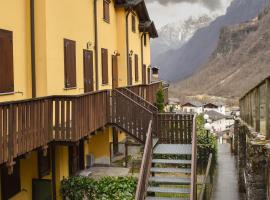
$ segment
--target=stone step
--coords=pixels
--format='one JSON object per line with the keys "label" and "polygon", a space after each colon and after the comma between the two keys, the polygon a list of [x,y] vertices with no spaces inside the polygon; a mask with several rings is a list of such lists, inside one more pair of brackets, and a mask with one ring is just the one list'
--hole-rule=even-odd
{"label": "stone step", "polygon": [[153,153],[156,155],[191,155],[192,153],[192,145],[190,144],[158,144],[154,149]]}
{"label": "stone step", "polygon": [[159,173],[191,173],[191,169],[189,168],[152,168],[151,167],[150,172]]}
{"label": "stone step", "polygon": [[155,176],[149,178],[149,182],[155,183],[168,184],[176,184],[189,185],[191,183],[191,179],[189,178],[185,178],[171,177]]}
{"label": "stone step", "polygon": [[190,160],[182,160],[166,159],[154,159],[153,158],[152,163],[159,164],[190,164],[193,162]]}
{"label": "stone step", "polygon": [[165,187],[148,187],[147,192],[159,193],[172,194],[190,194],[190,189],[188,188],[181,188]]}
{"label": "stone step", "polygon": [[191,200],[188,198],[182,198],[178,197],[180,198],[170,197],[152,197],[148,196],[148,198],[147,196],[145,200]]}

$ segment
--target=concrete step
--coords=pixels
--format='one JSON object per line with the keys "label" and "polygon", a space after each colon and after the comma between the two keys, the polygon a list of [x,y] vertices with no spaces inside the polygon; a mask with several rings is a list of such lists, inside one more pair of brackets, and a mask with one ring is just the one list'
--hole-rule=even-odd
{"label": "concrete step", "polygon": [[165,187],[148,187],[147,192],[159,193],[172,194],[190,194],[190,189],[188,188],[181,188]]}
{"label": "concrete step", "polygon": [[191,173],[191,169],[189,168],[152,168],[151,167],[150,172],[159,173]]}
{"label": "concrete step", "polygon": [[149,182],[155,183],[168,184],[176,184],[187,185],[191,184],[191,179],[189,178],[185,178],[171,177],[155,176],[149,178]]}
{"label": "concrete step", "polygon": [[190,144],[158,144],[154,149],[153,153],[156,155],[191,155],[192,153],[192,145]]}
{"label": "concrete step", "polygon": [[182,198],[168,197],[151,197],[149,196],[144,199],[146,200],[191,200],[188,198]]}
{"label": "concrete step", "polygon": [[152,163],[159,164],[190,164],[193,162],[190,160],[181,160],[165,159],[154,159],[153,158]]}

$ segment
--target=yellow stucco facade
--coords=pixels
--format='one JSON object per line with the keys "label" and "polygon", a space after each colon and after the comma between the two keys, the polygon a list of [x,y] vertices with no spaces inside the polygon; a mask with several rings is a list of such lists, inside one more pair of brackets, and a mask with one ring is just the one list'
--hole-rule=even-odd
{"label": "yellow stucco facade", "polygon": [[[112,56],[117,54],[118,72],[118,77],[117,81],[119,87],[127,86],[127,53],[132,52],[132,83],[135,85],[142,84],[142,54],[141,56],[142,33],[139,29],[140,19],[135,9],[131,11],[128,17],[128,36],[129,52],[127,52],[126,20],[127,10],[123,7],[116,7],[114,0],[110,1],[109,6],[109,12],[110,20],[108,22],[103,19],[103,0],[97,0],[97,15],[94,16],[94,0],[82,0],[79,2],[72,0],[40,0],[34,2],[35,69],[36,96],[41,97],[53,95],[74,95],[84,93],[84,62],[83,51],[86,49],[93,52],[93,77],[94,88],[96,88],[96,77],[98,77],[98,90],[112,89]],[[32,85],[31,40],[31,10],[30,8],[31,0],[25,0],[21,1],[15,0],[0,0],[0,30],[12,31],[13,38],[13,60],[14,82],[14,92],[7,94],[0,93],[0,102],[28,99],[32,98]],[[20,160],[20,169],[21,191],[10,199],[14,200],[32,200],[32,179],[38,179],[38,155],[37,150],[33,150],[26,158]],[[88,140],[84,141],[85,164],[86,162],[86,155],[93,154],[96,160],[110,157],[110,142],[112,142],[112,127],[99,131]],[[72,40],[76,42],[76,87],[67,89],[65,86],[64,39]],[[62,179],[69,176],[69,152],[68,145],[55,145],[55,162],[56,192],[57,199],[61,199],[60,190],[60,184]],[[101,49],[103,48],[108,50],[108,84],[102,84],[102,60]],[[146,32],[147,38],[146,46],[143,46],[143,64],[150,67],[150,36]],[[135,54],[138,55],[138,81],[135,82]],[[119,142],[127,139],[125,133],[119,131],[118,136]],[[136,22],[136,31],[132,32],[132,16],[135,16]],[[97,20],[97,44],[95,44],[95,17]],[[98,55],[98,72],[96,72],[95,59],[96,52]],[[52,170],[48,176],[42,178],[52,180]],[[2,200],[2,191],[0,186],[0,200]],[[0,78],[4,75],[0,74]]]}

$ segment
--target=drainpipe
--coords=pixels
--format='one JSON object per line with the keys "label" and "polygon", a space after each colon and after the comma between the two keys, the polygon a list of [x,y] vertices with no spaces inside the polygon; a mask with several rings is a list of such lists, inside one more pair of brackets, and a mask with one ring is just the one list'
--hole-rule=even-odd
{"label": "drainpipe", "polygon": [[97,23],[98,25],[97,19],[98,21],[97,12],[97,0],[94,0],[94,23],[95,39],[95,63],[96,85],[96,89],[98,92],[99,88],[99,81],[98,74],[99,76],[98,69],[98,42],[98,27]]}
{"label": "drainpipe", "polygon": [[[144,54],[143,56],[144,52],[143,47],[144,49],[143,39],[145,32],[144,30],[141,36],[141,69],[143,69],[144,59]],[[144,84],[143,82],[142,84]]]}
{"label": "drainpipe", "polygon": [[30,17],[31,35],[31,70],[32,88],[32,98],[35,98],[36,96],[36,71],[35,54],[35,4],[34,0],[30,0]]}
{"label": "drainpipe", "polygon": [[126,53],[127,59],[126,57],[127,61],[127,85],[129,85],[128,81],[129,82],[128,76],[129,78],[129,72],[130,68],[129,63],[129,23],[128,18],[131,12],[131,10],[132,9],[128,8],[126,16]]}

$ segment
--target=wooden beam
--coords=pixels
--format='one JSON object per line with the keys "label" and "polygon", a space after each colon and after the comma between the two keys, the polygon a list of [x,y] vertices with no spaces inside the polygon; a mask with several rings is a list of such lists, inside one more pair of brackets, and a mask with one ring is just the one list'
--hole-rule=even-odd
{"label": "wooden beam", "polygon": [[256,132],[260,132],[260,94],[259,87],[258,87],[256,88],[255,89],[255,115],[256,121],[255,125],[256,124],[255,128]]}

